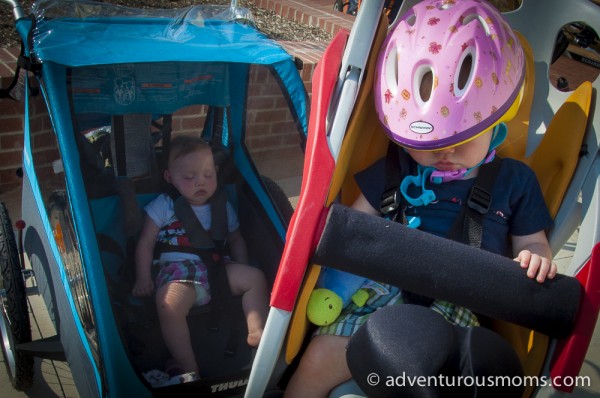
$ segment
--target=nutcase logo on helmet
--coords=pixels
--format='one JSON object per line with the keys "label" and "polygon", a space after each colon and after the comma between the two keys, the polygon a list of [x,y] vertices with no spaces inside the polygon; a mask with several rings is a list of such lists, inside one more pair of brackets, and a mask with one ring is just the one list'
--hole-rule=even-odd
{"label": "nutcase logo on helmet", "polygon": [[409,127],[412,132],[419,134],[427,134],[433,131],[434,128],[433,125],[427,122],[423,121],[415,121],[417,122],[412,122]]}

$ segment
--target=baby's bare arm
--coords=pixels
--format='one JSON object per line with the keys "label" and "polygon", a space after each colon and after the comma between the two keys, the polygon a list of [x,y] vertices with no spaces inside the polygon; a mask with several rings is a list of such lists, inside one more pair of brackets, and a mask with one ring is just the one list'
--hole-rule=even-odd
{"label": "baby's bare arm", "polygon": [[363,194],[360,194],[359,196],[352,205],[352,208],[363,212],[369,214],[374,215],[379,217],[380,213],[377,209],[373,208]]}
{"label": "baby's bare arm", "polygon": [[513,252],[515,256],[515,261],[520,262],[521,267],[527,269],[527,277],[534,278],[541,283],[547,278],[553,279],[557,272],[557,266],[552,260],[552,253],[546,235],[544,231],[540,231],[531,235],[517,236],[512,237]]}
{"label": "baby's bare arm", "polygon": [[144,224],[139,236],[135,254],[136,272],[136,278],[132,293],[135,296],[146,296],[151,294],[154,287],[151,276],[151,269],[153,258],[153,251],[160,228],[146,215],[144,222]]}

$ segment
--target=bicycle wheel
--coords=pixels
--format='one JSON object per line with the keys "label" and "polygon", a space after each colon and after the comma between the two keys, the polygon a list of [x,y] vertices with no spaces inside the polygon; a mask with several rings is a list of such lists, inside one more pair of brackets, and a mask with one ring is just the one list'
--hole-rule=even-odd
{"label": "bicycle wheel", "polygon": [[9,378],[14,388],[21,391],[25,390],[33,384],[33,357],[29,354],[19,351],[16,346],[22,343],[31,342],[32,336],[26,294],[26,290],[12,225],[5,204],[0,201],[0,268],[5,292],[0,297],[0,327],[2,351],[4,356]]}

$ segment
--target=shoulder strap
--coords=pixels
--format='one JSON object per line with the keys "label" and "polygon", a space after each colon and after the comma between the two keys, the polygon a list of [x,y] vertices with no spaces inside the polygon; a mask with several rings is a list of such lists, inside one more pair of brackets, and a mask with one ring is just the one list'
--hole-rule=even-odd
{"label": "shoulder strap", "polygon": [[500,158],[496,156],[492,162],[482,165],[479,170],[478,174],[470,191],[468,199],[461,212],[454,222],[447,236],[453,240],[467,244],[474,247],[481,248],[483,229],[483,222],[485,215],[489,211],[492,199],[493,188],[501,166],[502,162]]}
{"label": "shoulder strap", "polygon": [[[156,243],[155,252],[157,256],[161,253],[174,251],[194,254],[200,257],[209,270],[209,282],[210,284],[211,274],[215,273],[210,271],[223,262],[224,257],[227,253],[226,248],[227,224],[226,197],[215,194],[215,204],[211,203],[211,215],[212,219],[211,232],[206,231],[198,219],[189,203],[175,188],[171,186],[168,193],[174,203],[174,212],[177,219],[181,221],[185,234],[190,242],[190,246],[175,246],[168,244]],[[225,234],[212,235],[212,231],[215,226],[217,231],[225,231]]]}
{"label": "shoulder strap", "polygon": [[182,223],[191,246],[200,250],[211,249],[215,247],[214,242],[207,231],[204,228],[196,216],[192,208],[187,200],[177,192],[170,195],[174,203],[174,211],[177,218]]}
{"label": "shoulder strap", "polygon": [[[385,189],[381,197],[380,206],[380,212],[384,218],[401,222],[405,224],[407,223],[403,215],[403,211],[399,211],[404,204],[404,200],[402,195],[399,190],[400,183],[405,176],[410,173],[411,163],[409,156],[398,146],[390,141],[385,160]],[[402,220],[397,220],[399,214],[402,214]]]}
{"label": "shoulder strap", "polygon": [[195,248],[200,250],[213,249],[217,246],[215,242],[225,241],[227,236],[228,230],[227,212],[226,205],[227,201],[226,194],[219,188],[210,200],[211,208],[211,231],[206,231],[198,219],[189,203],[177,190],[173,189],[169,194],[174,203],[174,211],[176,216],[182,223],[191,245]]}
{"label": "shoulder strap", "polygon": [[[385,163],[385,190],[381,197],[380,210],[382,217],[407,225],[408,223],[404,210],[407,204],[399,189],[401,182],[405,176],[411,173],[411,159],[403,149],[391,142],[389,143]],[[434,299],[407,290],[403,290],[402,295],[404,303],[428,307],[433,303]]]}

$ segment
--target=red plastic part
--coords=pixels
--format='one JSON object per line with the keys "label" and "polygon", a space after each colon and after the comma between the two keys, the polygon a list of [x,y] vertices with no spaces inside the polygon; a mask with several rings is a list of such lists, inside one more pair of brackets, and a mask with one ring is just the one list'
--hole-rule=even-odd
{"label": "red plastic part", "polygon": [[[555,359],[550,372],[554,388],[561,391],[571,393],[575,386],[574,379],[578,376],[585,358],[594,330],[600,310],[600,243],[595,244],[590,259],[576,276],[582,285],[584,290],[579,311],[574,329],[570,337],[559,342],[556,349]],[[562,380],[569,380],[569,383],[562,383]]]}
{"label": "red plastic part", "polygon": [[325,207],[329,188],[335,167],[335,162],[329,149],[326,133],[326,120],[331,98],[338,76],[342,58],[349,32],[342,30],[333,38],[314,72],[312,84],[313,89],[309,127],[301,191],[298,204],[287,233],[285,246],[271,297],[271,306],[290,312],[292,311],[306,270],[319,238],[317,235],[323,231],[319,226]]}

